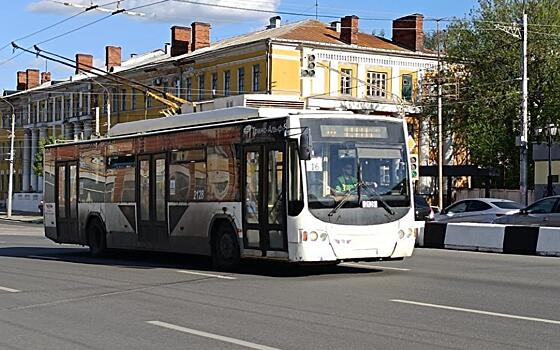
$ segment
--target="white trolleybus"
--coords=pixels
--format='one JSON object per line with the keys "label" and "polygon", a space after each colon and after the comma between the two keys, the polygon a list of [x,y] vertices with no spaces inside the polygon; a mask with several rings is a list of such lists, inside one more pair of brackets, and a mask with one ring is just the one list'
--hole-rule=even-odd
{"label": "white trolleybus", "polygon": [[173,252],[209,255],[217,267],[233,267],[243,258],[273,259],[294,262],[329,262],[401,259],[412,255],[416,238],[405,120],[398,118],[336,111],[265,109],[236,107],[225,109],[119,124],[112,129],[108,138],[72,142],[47,146],[44,155],[45,236],[59,243],[72,243],[88,246],[93,255],[103,255],[109,248]]}

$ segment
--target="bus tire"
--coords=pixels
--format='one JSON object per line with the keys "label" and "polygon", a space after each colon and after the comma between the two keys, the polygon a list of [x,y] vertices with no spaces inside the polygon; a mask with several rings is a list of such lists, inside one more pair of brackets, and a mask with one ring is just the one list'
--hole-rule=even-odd
{"label": "bus tire", "polygon": [[220,270],[232,270],[239,266],[240,260],[240,251],[238,239],[231,225],[223,223],[216,228],[212,242],[212,261],[214,267]]}
{"label": "bus tire", "polygon": [[108,251],[106,241],[106,235],[105,230],[103,226],[99,221],[99,219],[94,219],[87,225],[87,244],[89,248],[90,253],[92,257],[101,257],[106,256]]}

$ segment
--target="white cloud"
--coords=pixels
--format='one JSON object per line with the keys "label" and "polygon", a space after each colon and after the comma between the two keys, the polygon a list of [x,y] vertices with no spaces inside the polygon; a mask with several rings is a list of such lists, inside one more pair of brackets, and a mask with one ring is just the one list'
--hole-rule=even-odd
{"label": "white cloud", "polygon": [[[243,8],[254,9],[261,11],[273,11],[277,9],[282,0],[187,0],[190,2],[182,2],[179,0],[173,0],[163,3],[137,9],[132,11],[146,14],[146,17],[135,17],[153,21],[170,22],[174,22],[178,21],[185,23],[196,21],[202,21],[212,23],[227,23],[244,22],[250,20],[256,20],[260,21],[272,16],[272,13],[240,10]],[[64,5],[62,0],[39,0],[28,5],[28,10],[34,12],[65,13],[76,13],[79,9]],[[157,0],[122,0],[120,7],[127,9],[132,9],[157,2]],[[89,6],[92,4],[91,0],[63,0],[65,2],[80,6]],[[96,0],[92,2],[99,5],[107,0]],[[116,5],[107,6],[107,9],[116,9]],[[203,5],[195,4],[196,2],[208,5]]]}

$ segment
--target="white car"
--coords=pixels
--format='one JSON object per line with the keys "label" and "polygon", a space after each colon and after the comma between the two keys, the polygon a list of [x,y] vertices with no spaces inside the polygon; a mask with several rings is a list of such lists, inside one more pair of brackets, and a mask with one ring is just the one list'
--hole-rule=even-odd
{"label": "white car", "polygon": [[504,215],[516,214],[523,206],[516,202],[509,200],[493,198],[473,198],[458,201],[449,206],[436,215],[434,221],[439,222],[468,222],[491,223],[497,218]]}

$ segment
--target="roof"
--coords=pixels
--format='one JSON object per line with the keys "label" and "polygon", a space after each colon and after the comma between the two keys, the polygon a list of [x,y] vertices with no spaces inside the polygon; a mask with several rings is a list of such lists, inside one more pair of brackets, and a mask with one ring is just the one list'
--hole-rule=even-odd
{"label": "roof", "polygon": [[[305,20],[302,21],[284,24],[276,28],[261,30],[218,41],[212,44],[208,47],[199,49],[193,52],[167,59],[166,61],[174,61],[189,58],[201,54],[230,47],[243,45],[269,39],[276,40],[307,42],[314,42],[323,44],[349,46],[348,44],[341,40],[341,34],[326,24],[316,20]],[[390,40],[366,33],[358,33],[357,47],[372,49],[386,50],[403,53],[416,53],[415,51],[407,49],[394,43]]]}
{"label": "roof", "polygon": [[[301,22],[286,33],[283,33],[277,38],[290,40],[316,42],[331,44],[345,44],[341,39],[341,33],[340,33],[319,21],[313,20],[308,20]],[[371,48],[401,51],[411,51],[393,43],[389,40],[373,35],[359,32],[357,36],[357,46]]]}

